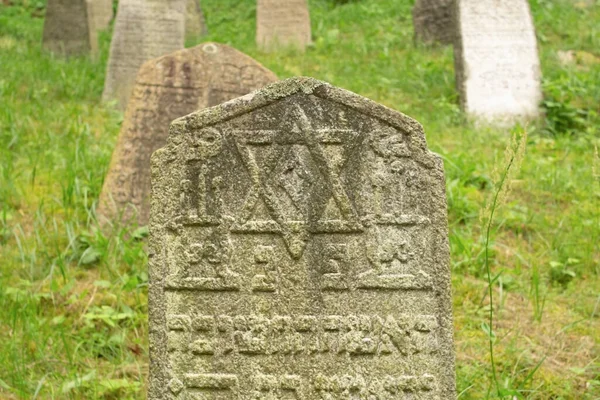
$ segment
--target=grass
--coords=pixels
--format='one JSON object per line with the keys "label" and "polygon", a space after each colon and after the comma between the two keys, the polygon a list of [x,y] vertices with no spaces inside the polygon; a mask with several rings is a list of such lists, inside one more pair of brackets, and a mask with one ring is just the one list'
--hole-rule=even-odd
{"label": "grass", "polygon": [[[574,50],[600,55],[600,3],[586,0],[531,0],[543,66],[545,120],[528,127],[527,150],[519,175],[510,177],[511,193],[496,211],[488,235],[478,216],[495,189],[494,171],[504,168],[503,150],[510,141],[509,132],[470,126],[461,115],[454,86],[452,48],[417,46],[413,43],[410,0],[357,0],[338,5],[331,0],[310,0],[314,43],[305,55],[290,53],[264,55],[254,45],[254,1],[202,0],[212,40],[228,43],[261,61],[280,76],[309,75],[362,94],[416,118],[424,125],[430,148],[445,157],[452,264],[458,390],[461,398],[600,399],[600,161],[596,150],[600,145],[600,64],[590,57],[572,66],[560,66],[557,51]],[[144,399],[147,373],[147,278],[144,229],[124,226],[105,236],[96,227],[94,210],[123,116],[100,103],[109,38],[108,34],[102,38],[102,54],[97,60],[56,58],[40,50],[44,2],[14,0],[0,9],[0,399]],[[489,341],[493,344],[495,364],[489,363]],[[486,265],[494,302],[490,304]]]}

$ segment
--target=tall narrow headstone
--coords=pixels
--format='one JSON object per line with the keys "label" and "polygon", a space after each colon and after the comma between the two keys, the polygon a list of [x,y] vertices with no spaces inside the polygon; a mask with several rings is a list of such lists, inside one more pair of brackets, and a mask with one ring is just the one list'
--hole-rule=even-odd
{"label": "tall narrow headstone", "polygon": [[257,44],[260,49],[264,51],[273,51],[279,48],[294,47],[303,51],[311,41],[311,31],[309,10],[307,0],[257,0]]}
{"label": "tall narrow headstone", "polygon": [[47,4],[43,35],[43,47],[52,52],[68,56],[88,54],[91,49],[90,33],[88,18],[87,4],[86,0],[49,0]]}
{"label": "tall narrow headstone", "polygon": [[421,125],[411,118],[355,94],[309,78],[292,78],[210,109],[185,116],[171,123],[168,145],[154,153],[152,161],[152,194],[149,265],[150,370],[149,399],[183,398],[240,399],[456,399],[450,285],[449,252],[443,160],[428,150]]}
{"label": "tall narrow headstone", "polygon": [[186,39],[196,39],[201,37],[207,34],[208,32],[203,12],[200,5],[199,0],[187,0],[186,12],[185,29]]}
{"label": "tall narrow headstone", "polygon": [[477,120],[503,125],[511,124],[516,121],[535,118],[539,115],[539,104],[542,98],[540,82],[541,72],[534,26],[527,0],[457,0],[457,39],[455,47],[455,69],[457,86],[461,96],[462,107],[467,114]]}
{"label": "tall narrow headstone", "polygon": [[98,34],[99,32],[108,28],[113,17],[113,7],[112,0],[87,0],[87,11],[89,24],[89,31],[90,43],[93,54],[98,51]]}
{"label": "tall narrow headstone", "polygon": [[138,70],[145,61],[161,56],[180,49],[184,47],[184,39],[186,0],[121,0],[119,3],[111,45],[103,95],[103,100],[116,100],[118,108],[122,110],[126,107]]}
{"label": "tall narrow headstone", "polygon": [[169,122],[197,110],[212,106],[243,95],[277,80],[274,74],[250,57],[230,47],[215,43],[206,43],[190,49],[181,50],[145,63],[138,73],[134,90],[129,102],[123,125],[99,202],[98,213],[102,221],[120,219],[125,223],[136,221],[141,225],[147,224],[150,205],[150,157],[152,152],[165,145],[168,134]]}
{"label": "tall narrow headstone", "polygon": [[455,34],[455,26],[453,17],[455,0],[416,0],[413,9],[413,23],[416,42],[431,43],[437,42],[443,44],[452,44]]}

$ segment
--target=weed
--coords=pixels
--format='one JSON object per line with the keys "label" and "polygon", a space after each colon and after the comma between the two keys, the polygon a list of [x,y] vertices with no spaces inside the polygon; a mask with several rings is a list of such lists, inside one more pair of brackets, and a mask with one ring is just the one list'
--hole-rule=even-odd
{"label": "weed", "polygon": [[502,397],[503,393],[498,380],[494,355],[494,345],[496,337],[494,331],[494,283],[500,277],[500,273],[492,279],[492,270],[489,251],[492,232],[492,227],[497,210],[504,204],[509,194],[511,186],[511,182],[520,170],[521,165],[524,157],[527,140],[527,132],[524,130],[518,134],[514,132],[510,143],[505,150],[504,158],[504,162],[500,171],[495,171],[495,175],[492,181],[494,186],[491,199],[483,210],[480,218],[484,226],[484,264],[487,277],[489,303],[488,322],[481,325],[488,338],[490,362],[492,370],[492,379],[498,395]]}
{"label": "weed", "polygon": [[570,82],[554,81],[545,81],[543,86],[545,97],[542,103],[542,109],[545,115],[545,131],[552,135],[571,134],[575,132],[584,131],[587,124],[590,111],[576,106],[574,102],[576,95],[574,87]]}

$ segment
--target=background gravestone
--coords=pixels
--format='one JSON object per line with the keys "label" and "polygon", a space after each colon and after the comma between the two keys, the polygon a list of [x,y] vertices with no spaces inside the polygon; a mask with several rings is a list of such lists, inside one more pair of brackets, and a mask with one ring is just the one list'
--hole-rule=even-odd
{"label": "background gravestone", "polygon": [[415,34],[415,40],[426,43],[437,42],[444,44],[448,44],[452,43],[455,35],[455,26],[453,17],[455,0],[416,0],[413,9],[413,23]]}
{"label": "background gravestone", "polygon": [[244,95],[278,79],[273,73],[248,56],[230,47],[214,43],[206,43],[190,49],[181,50],[145,63],[138,73],[134,90],[128,106],[118,143],[115,149],[99,202],[98,213],[102,218],[113,219],[120,215],[124,223],[137,216],[137,222],[141,225],[147,224],[150,205],[150,157],[152,152],[166,144],[169,124],[172,120],[198,110]]}
{"label": "background gravestone", "polygon": [[112,18],[112,1],[108,0],[48,0],[44,24],[43,43],[44,48],[56,53],[67,55],[81,55],[91,52],[95,54],[98,50],[98,32],[107,28]]}
{"label": "background gravestone", "polygon": [[534,25],[527,0],[458,0],[457,7],[458,28],[455,49],[455,69],[457,86],[461,96],[462,107],[469,115],[477,119],[500,124],[510,124],[517,120],[536,118],[539,114],[539,104],[542,98],[540,83],[541,75]]}
{"label": "background gravestone", "polygon": [[282,47],[295,47],[303,51],[311,41],[311,33],[310,18],[307,0],[257,0],[257,44],[260,49],[264,51],[272,51]]}
{"label": "background gravestone", "polygon": [[152,161],[152,202],[150,228],[150,368],[149,399],[182,398],[259,399],[456,399],[444,170],[442,160],[428,150],[421,125],[406,116],[357,95],[309,78],[292,78],[221,105],[180,118],[172,123],[167,146],[154,153]]}
{"label": "background gravestone", "polygon": [[64,55],[77,55],[88,54],[91,49],[91,40],[90,42],[87,6],[86,0],[49,0],[47,4],[44,24],[43,39],[43,47],[52,52]]}
{"label": "background gravestone", "polygon": [[208,32],[203,12],[201,8],[200,4],[198,0],[187,0],[186,11],[185,28],[185,32],[186,38],[191,39],[196,39],[203,36],[207,34]]}
{"label": "background gravestone", "polygon": [[113,17],[113,7],[112,0],[87,0],[87,10],[89,25],[89,31],[91,48],[93,53],[98,52],[98,32],[108,28]]}
{"label": "background gravestone", "polygon": [[145,61],[161,56],[180,49],[184,47],[184,40],[186,0],[120,0],[117,13],[107,69],[103,96],[103,100],[116,100],[118,108],[122,110],[126,107],[138,70]]}

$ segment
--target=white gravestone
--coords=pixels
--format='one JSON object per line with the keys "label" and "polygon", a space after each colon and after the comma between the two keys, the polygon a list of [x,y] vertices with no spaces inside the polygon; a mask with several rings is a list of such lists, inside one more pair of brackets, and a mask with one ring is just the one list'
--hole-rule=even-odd
{"label": "white gravestone", "polygon": [[461,96],[461,104],[464,111],[470,116],[477,120],[503,125],[509,125],[515,122],[535,118],[539,116],[539,104],[542,98],[540,82],[541,72],[534,26],[528,3],[524,0],[458,0],[456,12],[458,29],[455,47],[455,66],[457,86]]}

